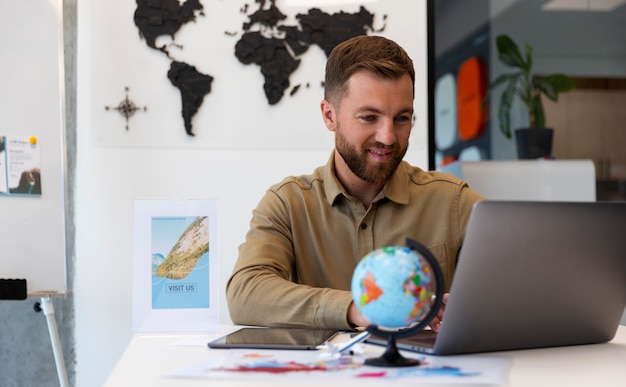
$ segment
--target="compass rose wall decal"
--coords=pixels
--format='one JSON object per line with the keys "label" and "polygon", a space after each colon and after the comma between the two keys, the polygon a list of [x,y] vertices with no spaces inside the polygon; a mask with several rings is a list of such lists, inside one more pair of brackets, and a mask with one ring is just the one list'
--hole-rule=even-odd
{"label": "compass rose wall decal", "polygon": [[126,96],[117,106],[113,107],[109,106],[105,106],[106,111],[116,110],[125,118],[126,122],[126,126],[125,127],[127,131],[129,129],[128,122],[130,118],[134,115],[136,111],[140,110],[147,111],[147,106],[141,107],[136,106],[134,102],[129,99],[128,95],[129,91],[129,87],[125,87],[125,92]]}

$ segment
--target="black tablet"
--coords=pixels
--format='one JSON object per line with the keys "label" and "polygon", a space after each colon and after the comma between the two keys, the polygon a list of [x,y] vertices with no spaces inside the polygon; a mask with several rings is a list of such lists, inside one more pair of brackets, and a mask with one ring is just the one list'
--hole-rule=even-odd
{"label": "black tablet", "polygon": [[325,343],[337,333],[337,330],[298,328],[253,328],[245,327],[233,332],[208,343],[209,348],[241,348],[264,349],[285,349],[308,350],[315,350],[321,345]]}

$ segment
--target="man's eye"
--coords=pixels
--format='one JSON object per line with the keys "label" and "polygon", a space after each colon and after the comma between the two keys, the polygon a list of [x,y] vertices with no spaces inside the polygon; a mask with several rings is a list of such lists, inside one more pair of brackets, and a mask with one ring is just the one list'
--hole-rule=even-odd
{"label": "man's eye", "polygon": [[376,117],[372,115],[361,116],[361,120],[368,122],[370,122],[375,121]]}
{"label": "man's eye", "polygon": [[405,123],[403,122],[410,122],[412,121],[412,117],[408,116],[400,116],[395,119],[399,122]]}

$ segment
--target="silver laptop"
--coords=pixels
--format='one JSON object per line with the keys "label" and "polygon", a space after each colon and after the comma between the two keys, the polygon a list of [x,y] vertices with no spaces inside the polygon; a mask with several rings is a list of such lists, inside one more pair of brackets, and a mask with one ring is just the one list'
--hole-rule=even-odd
{"label": "silver laptop", "polygon": [[[444,355],[600,343],[609,341],[614,337],[626,304],[626,203],[606,202],[599,203],[482,201],[476,204],[470,219],[466,236],[453,281],[440,332],[424,331],[417,335],[397,340],[397,348],[438,355]],[[386,345],[386,340],[371,338],[367,342]]]}

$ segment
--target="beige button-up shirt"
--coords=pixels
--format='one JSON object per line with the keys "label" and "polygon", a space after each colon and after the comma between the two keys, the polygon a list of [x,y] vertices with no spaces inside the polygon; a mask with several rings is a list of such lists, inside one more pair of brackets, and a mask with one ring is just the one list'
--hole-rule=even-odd
{"label": "beige button-up shirt", "polygon": [[239,257],[225,289],[231,318],[236,324],[273,326],[310,326],[348,330],[347,312],[352,298],[350,289],[353,271],[360,259],[373,250],[384,246],[397,245],[405,246],[407,236],[425,245],[437,259],[444,273],[446,289],[449,289],[470,214],[474,203],[483,198],[454,176],[440,172],[426,172],[403,161],[390,180],[368,208],[347,193],[335,176],[333,154],[329,162],[309,175],[287,178],[269,189],[255,209],[245,241],[239,248]]}

